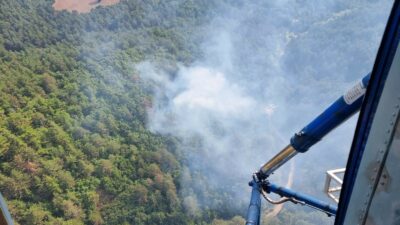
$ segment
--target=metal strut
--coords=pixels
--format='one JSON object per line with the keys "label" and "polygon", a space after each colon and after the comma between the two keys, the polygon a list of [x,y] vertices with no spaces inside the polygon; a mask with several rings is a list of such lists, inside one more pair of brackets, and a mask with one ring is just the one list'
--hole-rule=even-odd
{"label": "metal strut", "polygon": [[[264,196],[266,200],[273,204],[281,204],[289,201],[298,204],[306,205],[324,212],[330,216],[334,216],[337,210],[336,206],[331,205],[307,195],[295,192],[291,190],[268,182],[267,178],[277,169],[288,161],[298,153],[304,153],[312,146],[321,140],[326,135],[353,115],[360,109],[367,86],[371,75],[367,74],[364,78],[338,99],[310,123],[292,137],[289,144],[270,160],[266,163],[253,175],[253,179],[249,184],[252,188],[252,192],[251,199],[247,214],[246,225],[259,225],[260,221],[260,212],[261,202],[260,193]],[[275,193],[284,198],[275,201],[267,197],[265,193]]]}
{"label": "metal strut", "polygon": [[367,74],[364,78],[350,89],[342,96],[339,98],[322,113],[300,131],[294,134],[294,135],[290,140],[290,144],[284,148],[270,160],[262,166],[256,174],[259,180],[264,180],[277,169],[288,161],[298,153],[304,153],[312,146],[321,140],[326,135],[353,115],[360,109],[367,85],[370,78],[370,74]]}
{"label": "metal strut", "polygon": [[259,225],[260,223],[260,217],[261,203],[260,192],[261,188],[260,183],[256,181],[253,176],[253,180],[248,185],[252,187],[251,198],[249,206],[247,213],[246,225]]}
{"label": "metal strut", "polygon": [[295,204],[300,204],[304,205],[304,202],[301,202],[291,197],[291,198],[286,197],[282,197],[278,200],[274,200],[268,197],[266,192],[262,189],[261,190],[261,194],[264,198],[268,202],[275,205],[282,204],[286,202],[290,202],[289,201]]}
{"label": "metal strut", "polygon": [[313,208],[321,211],[325,213],[329,216],[335,216],[337,211],[337,207],[308,195],[302,193],[296,192],[290,189],[267,182],[263,182],[262,187],[265,192],[270,193],[275,193],[283,197],[281,201],[277,201],[280,202],[285,202],[290,201],[296,204],[306,205]]}

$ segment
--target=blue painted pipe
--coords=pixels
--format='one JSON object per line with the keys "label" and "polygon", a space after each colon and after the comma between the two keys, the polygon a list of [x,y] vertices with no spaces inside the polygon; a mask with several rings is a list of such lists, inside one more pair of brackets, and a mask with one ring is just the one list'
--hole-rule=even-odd
{"label": "blue painted pipe", "polygon": [[366,89],[368,83],[370,78],[370,74],[368,74],[359,82],[338,99],[321,114],[299,132],[292,137],[289,144],[269,161],[262,166],[256,174],[259,180],[264,180],[278,168],[297,154],[306,152],[311,146],[315,144],[331,131],[349,118],[360,109]]}
{"label": "blue painted pipe", "polygon": [[365,91],[370,78],[370,74],[368,74],[357,84],[338,99],[320,115],[300,131],[293,136],[290,141],[291,146],[293,146],[297,152],[305,152],[313,145],[319,141],[327,134],[349,118],[360,109]]}
{"label": "blue painted pipe", "polygon": [[249,207],[247,212],[246,221],[246,225],[259,225],[260,221],[261,200],[260,193],[260,187],[259,183],[253,180],[254,181],[249,182],[249,186],[252,186],[251,200],[250,201]]}
{"label": "blue painted pipe", "polygon": [[327,213],[329,215],[336,215],[337,209],[337,207],[328,203],[324,202],[313,197],[305,194],[299,193],[287,188],[276,185],[271,183],[267,183],[267,184],[263,186],[264,190],[269,193],[271,192],[279,195],[282,197],[292,198],[300,202],[305,204],[316,208]]}
{"label": "blue painted pipe", "polygon": [[307,151],[311,146],[315,144],[331,131],[349,118],[360,109],[367,86],[371,75],[367,74],[361,81],[354,86],[338,99],[321,114],[299,132],[294,135],[290,140],[290,144],[261,167],[259,171],[255,174],[257,179],[254,179],[250,184],[252,187],[252,194],[249,208],[247,214],[246,224],[250,225],[254,224],[258,225],[260,220],[260,206],[261,204],[259,188],[261,182],[265,191],[276,193],[282,196],[293,198],[303,203],[321,210],[331,215],[336,215],[337,208],[310,196],[295,192],[289,189],[272,184],[266,183],[266,178],[282,165],[292,158],[299,152],[303,153]]}

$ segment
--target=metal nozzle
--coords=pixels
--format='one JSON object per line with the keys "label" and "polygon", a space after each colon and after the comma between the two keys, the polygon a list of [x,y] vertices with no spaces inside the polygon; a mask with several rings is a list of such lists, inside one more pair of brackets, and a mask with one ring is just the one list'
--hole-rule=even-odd
{"label": "metal nozzle", "polygon": [[256,176],[260,179],[264,179],[274,172],[274,171],[289,160],[295,155],[297,154],[297,153],[296,149],[290,144],[287,146],[276,155],[270,160],[262,166]]}

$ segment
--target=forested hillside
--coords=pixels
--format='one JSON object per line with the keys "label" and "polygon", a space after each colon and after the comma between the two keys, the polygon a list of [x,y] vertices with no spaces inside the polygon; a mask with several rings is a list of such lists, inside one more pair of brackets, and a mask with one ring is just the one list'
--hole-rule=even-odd
{"label": "forested hillside", "polygon": [[[81,12],[56,10],[53,6],[56,0],[2,0],[0,6],[0,191],[5,198],[17,225],[142,225],[146,224],[173,225],[193,224],[228,225],[244,224],[249,192],[247,182],[254,168],[263,163],[290,140],[290,136],[317,115],[350,85],[371,69],[392,1],[364,2],[343,0],[331,2],[219,0],[140,0],[86,1]],[[349,125],[315,150],[296,161],[293,189],[321,197],[324,171],[344,165],[354,128]],[[262,221],[264,225],[290,225],[331,224],[333,220],[322,213],[297,205],[286,204],[277,216],[267,213],[273,206],[269,204],[263,208]],[[288,172],[280,170],[273,177],[280,184],[285,184]]]}
{"label": "forested hillside", "polygon": [[[142,79],[135,71],[134,64],[146,59],[169,65],[166,69],[173,73],[176,63],[190,63],[200,53],[196,46],[196,38],[203,38],[192,33],[213,14],[213,1],[156,1],[138,0],[122,1],[116,5],[98,8],[87,14],[70,13],[65,11],[54,11],[51,0],[6,0],[1,3],[0,14],[0,190],[6,199],[13,217],[18,224],[94,224],[193,224],[226,223],[215,218],[229,219],[238,212],[207,210],[191,214],[183,205],[179,193],[179,182],[182,164],[182,159],[175,138],[156,135],[146,129],[146,111],[152,104],[152,84]],[[236,217],[232,223],[241,223],[242,219]]]}

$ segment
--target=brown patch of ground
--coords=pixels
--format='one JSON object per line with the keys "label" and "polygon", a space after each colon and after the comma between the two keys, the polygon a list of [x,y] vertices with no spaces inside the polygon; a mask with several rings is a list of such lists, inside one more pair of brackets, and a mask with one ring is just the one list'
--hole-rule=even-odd
{"label": "brown patch of ground", "polygon": [[76,11],[80,13],[87,13],[91,11],[94,8],[101,5],[103,6],[107,6],[116,4],[121,0],[55,0],[53,7],[56,10],[66,10],[72,12],[72,11]]}

